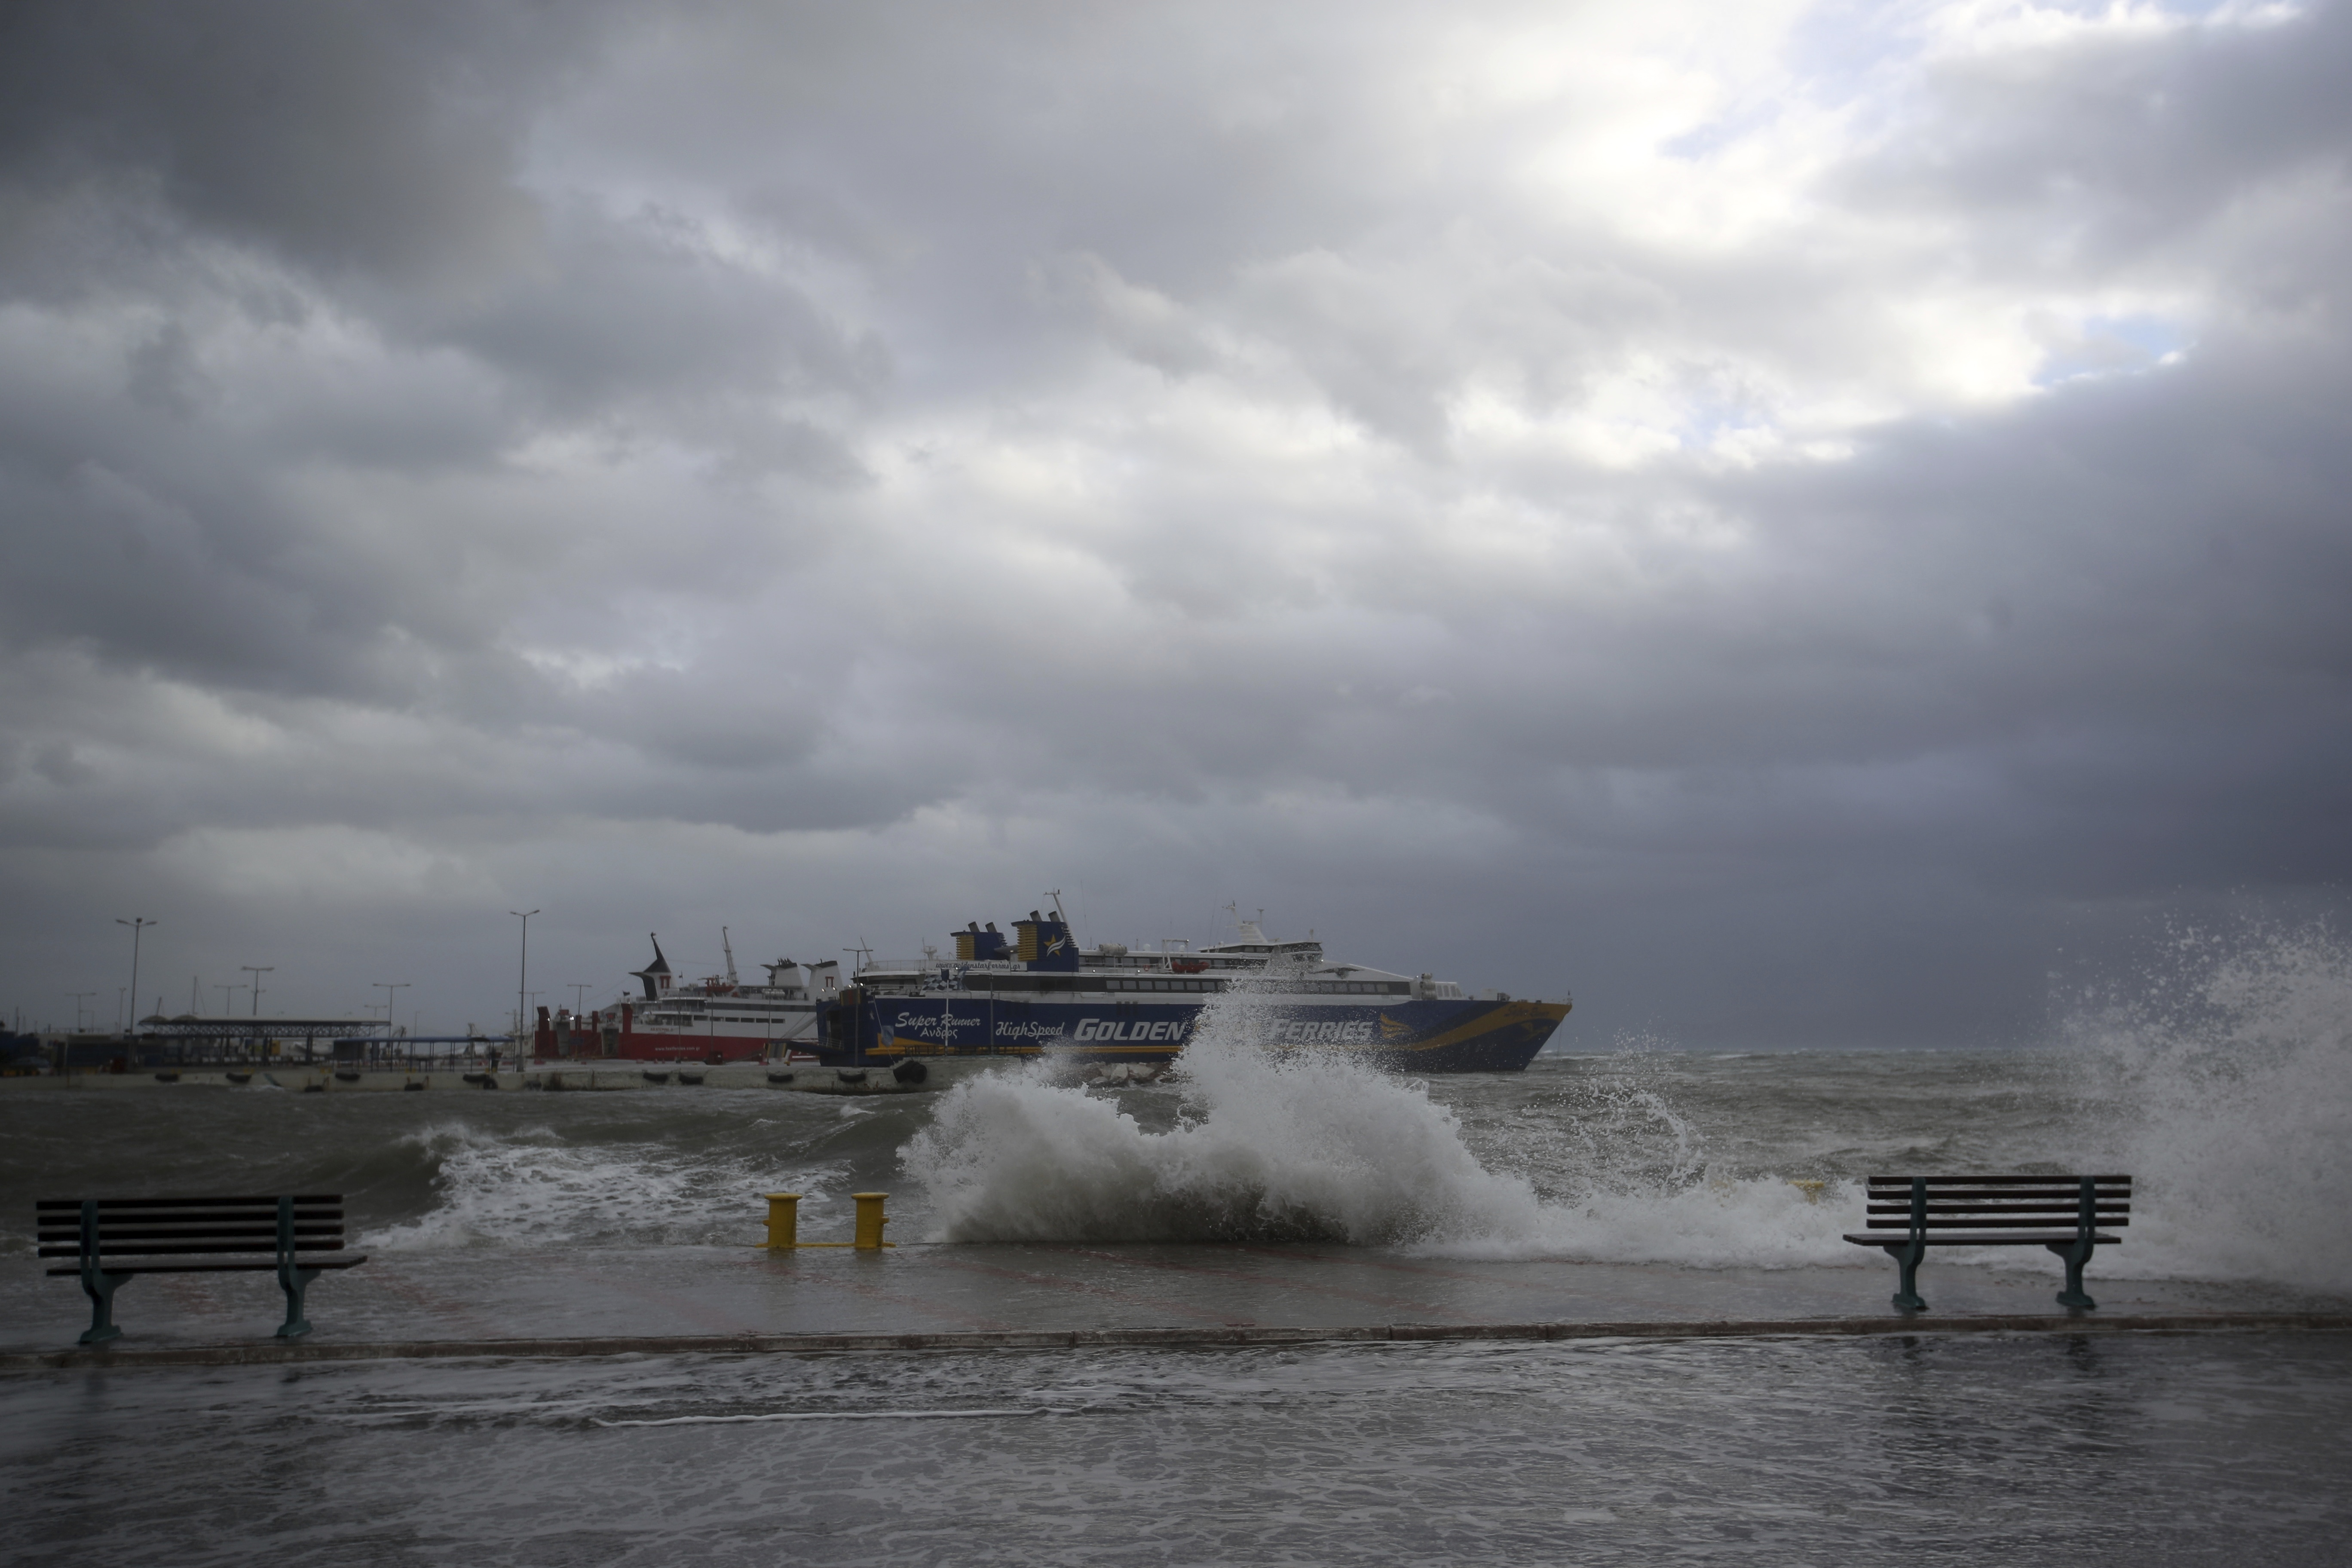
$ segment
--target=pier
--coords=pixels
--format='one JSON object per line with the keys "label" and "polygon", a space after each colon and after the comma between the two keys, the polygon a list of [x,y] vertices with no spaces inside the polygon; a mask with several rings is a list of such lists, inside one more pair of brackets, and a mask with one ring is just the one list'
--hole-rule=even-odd
{"label": "pier", "polygon": [[[1449,1341],[1657,1340],[2222,1331],[2352,1332],[2352,1303],[2265,1288],[2112,1279],[2102,1281],[2098,1311],[2069,1314],[2052,1306],[2052,1279],[2041,1271],[1945,1270],[1931,1313],[1889,1310],[1882,1268],[1722,1269],[1535,1260],[1478,1261],[1340,1246],[938,1245],[771,1250],[764,1207],[747,1202],[741,1246],[601,1250],[590,1259],[557,1247],[406,1252],[377,1246],[369,1264],[320,1285],[311,1300],[312,1338],[289,1346],[271,1340],[273,1289],[268,1282],[143,1283],[124,1339],[90,1352],[71,1348],[88,1308],[69,1281],[14,1278],[6,1289],[0,1372],[73,1366],[666,1354],[1262,1345]],[[799,1241],[852,1243],[854,1215],[841,1204],[800,1220]]]}

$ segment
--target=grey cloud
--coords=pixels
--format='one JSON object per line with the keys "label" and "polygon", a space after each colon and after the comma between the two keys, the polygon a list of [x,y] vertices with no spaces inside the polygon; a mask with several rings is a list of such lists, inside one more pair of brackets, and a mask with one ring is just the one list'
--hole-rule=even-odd
{"label": "grey cloud", "polygon": [[[2352,13],[2335,4],[2266,25],[2216,30],[2189,26],[2162,37],[2087,37],[2039,54],[2030,64],[1963,57],[1933,72],[1924,122],[1899,138],[1880,157],[1861,162],[1849,188],[1866,201],[1934,204],[1964,213],[2001,242],[1985,246],[1970,258],[1976,265],[2000,268],[2126,262],[2227,223],[2263,199],[2264,184],[2308,175],[2341,193],[2352,116],[2342,85],[2352,69]],[[2230,247],[2226,235],[2201,233],[2202,244],[2262,272],[2263,258]]]}
{"label": "grey cloud", "polygon": [[479,268],[503,268],[530,251],[536,208],[512,182],[516,132],[534,93],[573,56],[565,36],[593,16],[581,8],[486,5],[463,0],[387,8],[337,0],[299,5],[254,0],[195,7],[35,2],[9,7],[0,58],[0,172],[40,183],[96,179],[131,195],[147,190],[192,225],[250,238],[309,264],[453,286]]}
{"label": "grey cloud", "polygon": [[[1243,892],[1390,962],[1529,990],[1575,982],[1600,1032],[1646,1022],[1700,1039],[1949,1038],[2031,1028],[2053,944],[2168,898],[2324,897],[2352,875],[2338,796],[2352,729],[2342,200],[2344,9],[1948,63],[1802,194],[1824,216],[1744,245],[1655,236],[1531,199],[1507,162],[1577,104],[1421,114],[1430,23],[1407,11],[997,10],[694,7],[654,16],[323,7],[12,13],[0,202],[37,222],[0,237],[0,597],[9,681],[0,806],[16,905],[81,912],[148,886],[255,931],[299,889],[331,921],[426,952],[494,887],[564,900],[556,941],[601,974],[650,920],[757,926],[810,946],[1029,907],[1047,881],[1090,887],[1088,919],[1145,929]],[[2176,361],[2053,315],[2067,379],[2033,396],[1852,414],[1891,322],[1953,279],[2020,295],[2189,292],[2211,311]],[[1617,376],[1665,409],[1678,449],[1600,458],[1555,429]],[[1842,451],[1725,456],[1706,437],[1784,417],[1832,432]],[[1729,158],[1773,121],[1751,115],[1688,157]],[[1520,430],[1477,430],[1468,392],[1510,400]],[[1915,218],[1955,238],[1850,256]],[[79,963],[42,935],[10,963]]]}
{"label": "grey cloud", "polygon": [[559,218],[544,271],[449,324],[446,336],[535,390],[557,416],[593,416],[618,402],[637,412],[696,405],[717,395],[867,395],[887,376],[887,353],[873,334],[845,331],[789,285],[756,276],[714,255],[690,222],[650,211],[619,221],[574,206]]}

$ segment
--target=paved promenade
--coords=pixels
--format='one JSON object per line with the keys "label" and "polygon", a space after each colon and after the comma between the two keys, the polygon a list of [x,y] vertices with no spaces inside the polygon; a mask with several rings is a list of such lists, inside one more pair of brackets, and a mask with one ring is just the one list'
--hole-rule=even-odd
{"label": "paved promenade", "polygon": [[1893,1267],[1735,1270],[1536,1261],[1469,1261],[1338,1246],[907,1246],[878,1254],[831,1249],[773,1255],[749,1245],[579,1253],[483,1248],[458,1253],[377,1253],[365,1267],[320,1279],[308,1298],[314,1334],[291,1348],[273,1339],[282,1298],[268,1275],[142,1277],[124,1285],[116,1300],[124,1336],[100,1352],[74,1352],[88,1310],[76,1280],[47,1278],[28,1257],[0,1265],[0,1370],[95,1362],[301,1360],[394,1355],[614,1353],[617,1352],[1094,1342],[1215,1343],[1368,1338],[1567,1337],[1596,1334],[1825,1333],[2208,1327],[2352,1330],[2352,1301],[2258,1289],[2091,1278],[2097,1312],[2069,1316],[2053,1303],[2057,1279],[2039,1273],[1931,1266],[1921,1276],[1930,1311],[1906,1316],[1892,1310]]}

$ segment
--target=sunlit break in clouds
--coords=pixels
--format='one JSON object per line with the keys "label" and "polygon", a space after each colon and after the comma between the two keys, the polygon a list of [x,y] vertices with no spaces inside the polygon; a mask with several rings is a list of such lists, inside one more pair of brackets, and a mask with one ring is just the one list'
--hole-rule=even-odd
{"label": "sunlit break in clouds", "polygon": [[658,929],[683,970],[716,968],[720,928],[758,958],[911,953],[971,918],[1008,921],[1061,888],[1082,941],[1206,937],[1227,901],[1349,959],[1578,1003],[1560,1044],[1591,1049],[1634,1029],[1696,1046],[2030,1041],[2067,955],[2181,910],[2330,909],[2352,870],[2352,9],[2341,5],[401,5],[289,4],[14,4],[0,20],[0,1002],[31,1024],[121,1009],[117,917],[150,916],[141,1011],[274,963],[266,1005],[354,1013],[400,980],[404,1024],[504,1026],[522,908],[542,1002],[610,996]]}

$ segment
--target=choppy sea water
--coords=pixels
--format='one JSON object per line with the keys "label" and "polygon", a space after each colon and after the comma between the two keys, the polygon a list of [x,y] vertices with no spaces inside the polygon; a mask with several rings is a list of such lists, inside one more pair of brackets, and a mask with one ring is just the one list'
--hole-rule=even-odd
{"label": "choppy sea water", "polygon": [[[55,1562],[97,1546],[126,1561],[210,1562],[267,1551],[292,1561],[1351,1562],[1531,1561],[2339,1562],[2352,1349],[2335,1338],[2209,1338],[1504,1346],[1422,1344],[1251,1351],[845,1356],[40,1374],[0,1381],[0,1559]],[[2164,984],[2081,1009],[2060,1037],[2032,1051],[1693,1054],[1647,1040],[1507,1075],[1412,1082],[1315,1058],[1268,1059],[1248,998],[1223,1011],[1170,1084],[1108,1093],[1016,1071],[937,1094],[849,1102],[759,1090],[571,1095],[47,1094],[0,1097],[0,1264],[37,1289],[27,1223],[34,1195],[110,1191],[341,1189],[378,1255],[567,1259],[739,1241],[756,1194],[795,1188],[820,1226],[857,1189],[891,1188],[901,1237],[976,1247],[1001,1241],[1341,1243],[1407,1255],[1564,1258],[1689,1268],[1885,1267],[1836,1239],[1859,1213],[1857,1179],[1875,1169],[2109,1168],[2141,1178],[2136,1226],[2095,1274],[2352,1291],[2352,958],[2308,933],[2204,954]]]}

